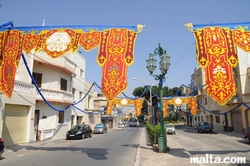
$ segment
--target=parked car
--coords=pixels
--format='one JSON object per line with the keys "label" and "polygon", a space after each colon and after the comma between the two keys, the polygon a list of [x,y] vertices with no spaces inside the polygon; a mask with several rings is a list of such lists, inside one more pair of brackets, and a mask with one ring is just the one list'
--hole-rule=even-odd
{"label": "parked car", "polygon": [[197,132],[199,133],[203,132],[207,132],[212,133],[212,126],[207,122],[199,122],[197,126]]}
{"label": "parked car", "polygon": [[2,154],[4,151],[4,146],[5,148],[4,144],[4,141],[1,137],[0,139],[0,159],[1,161]]}
{"label": "parked car", "polygon": [[246,141],[246,142],[250,144],[250,127],[247,128],[249,129],[245,129],[244,132],[244,137]]}
{"label": "parked car", "polygon": [[67,132],[66,137],[67,141],[69,139],[77,139],[79,138],[84,139],[86,137],[92,137],[92,130],[89,125],[83,124],[81,125],[76,125],[72,126],[72,128]]}
{"label": "parked car", "polygon": [[176,134],[176,132],[175,128],[173,124],[165,124],[165,127],[167,134]]}
{"label": "parked car", "polygon": [[94,134],[101,133],[103,134],[108,132],[108,129],[106,125],[104,124],[96,124],[96,125],[93,130],[93,132]]}
{"label": "parked car", "polygon": [[118,128],[124,128],[125,126],[124,122],[118,122]]}

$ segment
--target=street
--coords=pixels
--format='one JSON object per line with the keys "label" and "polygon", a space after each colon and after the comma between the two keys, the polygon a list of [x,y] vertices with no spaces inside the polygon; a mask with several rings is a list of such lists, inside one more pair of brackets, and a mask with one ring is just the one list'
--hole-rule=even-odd
{"label": "street", "polygon": [[[206,154],[210,154],[214,157],[219,157],[223,158],[228,157],[246,157],[249,163],[250,161],[250,145],[246,143],[244,139],[243,140],[243,135],[235,136],[230,136],[222,134],[216,133],[197,133],[197,129],[195,131],[193,127],[191,127],[181,125],[177,125],[176,128],[176,135],[168,135],[168,139],[172,139],[181,147],[182,147],[192,155],[192,156],[197,157],[205,157]],[[225,166],[227,165],[229,164],[225,164]],[[224,164],[219,164],[222,165]]]}
{"label": "street", "polygon": [[78,166],[87,165],[85,166],[96,165],[108,166],[112,165],[127,166],[132,166],[135,161],[136,152],[139,140],[140,132],[141,128],[137,127],[127,127],[123,129],[114,129],[110,130],[107,134],[93,134],[92,138],[81,139],[77,140],[69,140],[61,139],[57,141],[49,141],[42,143],[38,143],[21,145],[14,151],[9,150],[3,154],[3,157],[0,163],[1,166],[14,166],[18,165],[33,166],[49,166],[54,165],[67,166],[71,165]]}
{"label": "street", "polygon": [[[107,134],[93,134],[92,138],[81,139],[77,140],[64,140],[66,139],[53,140],[37,143],[29,143],[20,145],[9,149],[3,154],[3,158],[0,162],[1,166],[13,166],[17,165],[34,166],[32,165],[41,166],[60,165],[65,166],[74,165],[85,165],[89,166],[96,165],[108,166],[112,165],[117,166],[133,166],[135,161],[137,149],[141,134],[142,127],[129,127],[127,126],[123,129],[115,129],[109,130]],[[250,145],[246,143],[242,136],[231,136],[223,134],[214,133],[199,133],[191,127],[180,125],[176,125],[176,134],[174,135],[169,134],[167,137],[168,141],[173,140],[176,145],[178,145],[179,149],[184,149],[194,157],[203,157],[207,154],[222,158],[229,157],[246,157],[248,163],[250,160]],[[158,154],[152,151],[152,155],[145,156],[149,158],[155,157],[156,162],[158,156],[163,154]],[[216,164],[222,166],[227,166],[230,164]],[[208,166],[211,164],[200,164],[202,165]]]}

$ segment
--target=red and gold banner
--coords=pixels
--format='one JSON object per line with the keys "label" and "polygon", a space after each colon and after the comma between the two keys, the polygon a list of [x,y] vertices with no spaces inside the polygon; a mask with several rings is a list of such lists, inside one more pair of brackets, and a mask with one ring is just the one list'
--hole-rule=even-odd
{"label": "red and gold banner", "polygon": [[233,40],[236,45],[244,50],[244,51],[249,52],[250,52],[250,31],[246,28],[248,27],[243,27],[239,26],[237,30],[232,30],[232,36]]}
{"label": "red and gold banner", "polygon": [[191,106],[193,110],[197,110],[197,102],[194,100],[192,100],[197,98],[197,96],[193,96],[185,97],[178,96],[170,99],[164,99],[163,102],[163,113],[164,117],[167,116],[168,112],[168,109],[169,105],[180,106],[183,104],[189,104],[190,108]]}
{"label": "red and gold banner", "polygon": [[236,67],[238,62],[237,59],[236,47],[235,47],[230,30],[217,27],[213,27],[209,28],[205,28],[195,31],[195,35],[197,46],[197,60],[200,67],[205,68],[206,74],[206,90],[208,95],[209,95],[221,105],[225,105],[236,93],[236,87],[233,76],[233,72],[232,67]]}
{"label": "red and gold banner", "polygon": [[[1,76],[0,81],[2,84],[0,90],[9,97],[11,97],[14,84],[14,80],[17,66],[19,62],[22,51],[28,54],[33,50],[36,52],[42,50],[50,56],[54,58],[60,57],[69,51],[76,52],[80,45],[84,50],[89,51],[99,46],[99,52],[97,56],[97,61],[99,65],[103,67],[102,88],[103,93],[108,100],[112,100],[120,93],[127,88],[127,67],[134,62],[134,46],[137,33],[141,32],[144,25],[137,25],[138,32],[124,28],[107,28],[99,31],[98,29],[92,28],[87,28],[85,33],[84,29],[56,28],[51,29],[47,28],[40,30],[42,28],[25,30],[6,30],[0,33],[1,47],[0,51],[1,55],[0,59],[1,71]],[[12,76],[8,75],[12,73]]]}
{"label": "red and gold banner", "polygon": [[1,45],[0,52],[0,91],[4,94],[10,98],[11,97],[14,85],[16,70],[18,66],[22,52],[22,45],[24,37],[24,34],[17,30],[12,31],[11,30],[0,33],[0,47]]}
{"label": "red and gold banner", "polygon": [[140,116],[141,115],[141,111],[143,103],[143,98],[140,98],[133,100],[126,98],[117,98],[113,99],[114,100],[108,102],[107,108],[106,110],[106,114],[109,115],[112,113],[112,109],[114,106],[115,105],[120,106],[118,105],[126,106],[130,105],[134,105],[135,110],[136,114],[136,116]]}
{"label": "red and gold banner", "polygon": [[136,37],[136,32],[126,29],[109,29],[111,30],[102,32],[97,62],[103,67],[102,74],[102,91],[108,100],[112,100],[127,88],[127,69],[128,65],[132,64],[134,55],[133,54],[133,50]]}
{"label": "red and gold banner", "polygon": [[191,112],[194,116],[196,114],[197,110],[197,101],[196,103],[197,97],[195,96],[191,97],[190,98],[189,104],[190,110],[190,114]]}

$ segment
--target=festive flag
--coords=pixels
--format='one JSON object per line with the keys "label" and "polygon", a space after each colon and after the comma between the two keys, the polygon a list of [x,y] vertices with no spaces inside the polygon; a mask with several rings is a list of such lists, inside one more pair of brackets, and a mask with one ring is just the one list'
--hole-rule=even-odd
{"label": "festive flag", "polygon": [[205,68],[206,74],[206,91],[208,95],[209,95],[221,105],[225,105],[236,93],[236,86],[234,81],[233,74],[232,66],[235,66],[237,63],[237,56],[236,49],[231,37],[232,37],[231,33],[228,29],[224,29],[220,27],[212,27],[210,28],[204,28],[196,31],[195,34],[197,49],[197,60],[200,67]]}
{"label": "festive flag", "polygon": [[126,29],[110,29],[110,30],[102,32],[99,51],[97,60],[98,64],[102,66],[103,70],[102,71],[102,91],[108,100],[112,100],[127,88],[127,67],[132,64],[134,59],[133,50],[136,37],[136,32]]}
{"label": "festive flag", "polygon": [[22,52],[22,45],[24,37],[23,33],[17,30],[7,30],[9,31],[0,32],[0,91],[4,93],[9,99],[12,95],[12,93],[14,85],[16,70],[18,66]]}
{"label": "festive flag", "polygon": [[[112,27],[95,27],[83,26],[61,27],[32,27],[6,28],[0,27],[0,41],[1,47],[0,51],[1,55],[0,60],[1,69],[0,84],[0,90],[9,97],[11,97],[13,89],[15,75],[22,51],[29,53],[34,49],[35,52],[42,50],[50,56],[54,58],[60,57],[69,51],[76,52],[80,45],[84,50],[89,51],[99,46],[99,52],[97,58],[98,64],[103,67],[102,86],[103,93],[106,98],[111,101],[119,94],[127,88],[127,67],[134,63],[134,46],[137,34],[141,32],[144,26],[139,24],[140,25],[120,28]],[[138,32],[134,32],[137,27]]]}

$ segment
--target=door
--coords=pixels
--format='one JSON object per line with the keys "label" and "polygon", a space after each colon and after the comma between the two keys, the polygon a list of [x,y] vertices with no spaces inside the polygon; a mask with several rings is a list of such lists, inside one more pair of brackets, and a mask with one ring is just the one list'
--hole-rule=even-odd
{"label": "door", "polygon": [[241,110],[236,110],[232,112],[232,121],[233,131],[240,133],[244,132],[243,131],[242,122],[242,115]]}
{"label": "door", "polygon": [[40,111],[39,110],[35,110],[35,115],[34,128],[36,135],[36,140],[37,142],[40,141],[39,132],[39,117]]}
{"label": "door", "polygon": [[3,138],[5,142],[5,146],[13,145],[14,144],[18,144],[26,142],[27,130],[27,122],[28,108],[27,106],[13,105],[7,104],[6,103],[4,112],[3,129]]}

